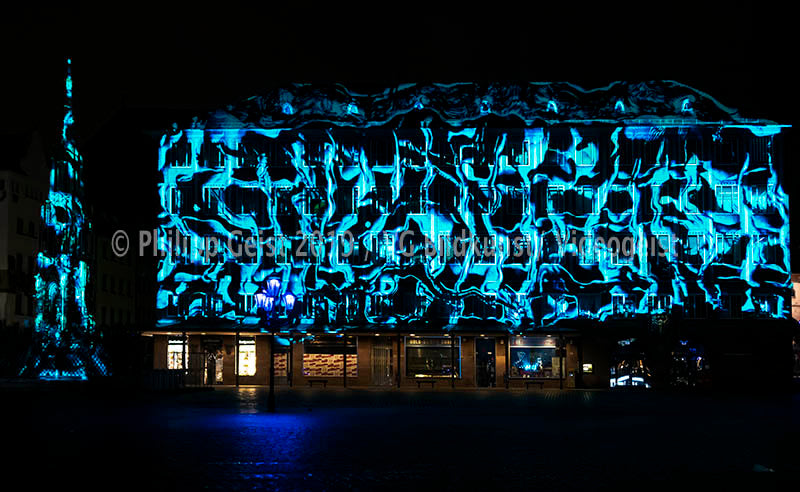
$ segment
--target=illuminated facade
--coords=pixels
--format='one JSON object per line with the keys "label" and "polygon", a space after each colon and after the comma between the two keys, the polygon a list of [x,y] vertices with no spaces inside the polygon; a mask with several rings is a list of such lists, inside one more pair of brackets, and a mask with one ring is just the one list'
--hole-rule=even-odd
{"label": "illuminated facade", "polygon": [[85,214],[82,174],[82,159],[76,147],[73,133],[72,92],[72,79],[68,61],[65,110],[61,139],[62,154],[51,160],[49,193],[41,211],[40,251],[37,256],[37,272],[34,277],[35,289],[35,324],[34,343],[28,363],[21,373],[47,379],[74,378],[83,379],[93,375],[108,375],[106,357],[96,332],[93,318],[87,305],[87,296],[89,280],[89,235],[92,228]]}
{"label": "illuminated facade", "polygon": [[[746,318],[783,319],[790,315],[789,202],[782,183],[781,140],[785,125],[745,119],[707,95],[677,82],[618,84],[588,92],[569,84],[404,86],[367,97],[335,87],[296,86],[251,99],[163,136],[159,153],[160,197],[158,331],[180,333],[216,324],[238,332],[262,332],[253,296],[270,279],[279,279],[282,292],[299,300],[280,329],[286,334],[453,334],[459,349],[430,339],[429,350],[441,345],[441,374],[453,374],[465,337],[473,336],[474,365],[482,364],[477,341],[491,331],[498,345],[483,350],[495,366],[503,356],[507,368],[489,371],[512,379],[545,374],[578,377],[585,364],[568,360],[569,336],[639,321],[645,326]],[[411,356],[398,337],[392,348],[407,359],[395,367],[408,367]],[[560,336],[558,357],[539,354],[555,347],[546,334]],[[407,377],[419,377],[421,373],[400,369]]]}

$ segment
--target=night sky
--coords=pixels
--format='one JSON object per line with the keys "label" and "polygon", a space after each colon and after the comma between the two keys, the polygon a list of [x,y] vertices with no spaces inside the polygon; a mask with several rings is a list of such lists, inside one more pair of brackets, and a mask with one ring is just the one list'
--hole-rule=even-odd
{"label": "night sky", "polygon": [[[590,89],[618,80],[674,79],[701,89],[746,117],[769,119],[797,127],[795,65],[795,29],[788,14],[762,4],[706,12],[668,2],[627,12],[622,6],[586,12],[578,3],[560,2],[561,8],[546,10],[531,1],[524,11],[489,3],[474,11],[463,2],[458,8],[433,12],[430,4],[375,3],[367,9],[352,12],[338,4],[321,11],[304,2],[292,8],[269,5],[256,9],[239,2],[219,2],[212,7],[132,4],[122,9],[110,3],[100,7],[79,3],[70,6],[42,7],[0,15],[0,38],[3,44],[2,111],[1,132],[39,131],[50,144],[57,143],[62,107],[65,57],[73,58],[74,102],[79,147],[85,156],[87,190],[93,205],[116,215],[132,229],[155,222],[156,137],[174,121],[182,123],[209,110],[255,95],[264,89],[289,82],[337,82],[361,92],[406,82],[569,81]],[[794,196],[796,187],[792,162],[797,131],[792,129],[785,155],[788,189]],[[793,247],[793,265],[798,265],[798,247]]]}

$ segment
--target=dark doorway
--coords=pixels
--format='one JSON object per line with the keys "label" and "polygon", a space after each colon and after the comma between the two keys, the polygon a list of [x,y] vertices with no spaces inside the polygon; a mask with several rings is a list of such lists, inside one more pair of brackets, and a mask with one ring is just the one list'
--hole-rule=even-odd
{"label": "dark doorway", "polygon": [[495,338],[476,338],[476,385],[479,387],[495,387]]}

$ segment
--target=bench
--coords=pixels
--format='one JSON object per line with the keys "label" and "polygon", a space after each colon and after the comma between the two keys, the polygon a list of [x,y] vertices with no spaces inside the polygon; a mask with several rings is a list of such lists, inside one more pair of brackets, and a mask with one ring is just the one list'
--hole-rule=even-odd
{"label": "bench", "polygon": [[544,381],[538,380],[526,380],[525,383],[526,390],[529,389],[530,385],[539,385],[539,389],[543,389]]}
{"label": "bench", "polygon": [[432,389],[433,389],[437,381],[434,379],[417,379],[416,382],[419,389],[421,386],[421,384],[430,384]]}
{"label": "bench", "polygon": [[328,380],[326,379],[309,379],[308,381],[309,387],[313,387],[314,382],[315,383],[320,383],[323,385],[324,389],[327,385]]}

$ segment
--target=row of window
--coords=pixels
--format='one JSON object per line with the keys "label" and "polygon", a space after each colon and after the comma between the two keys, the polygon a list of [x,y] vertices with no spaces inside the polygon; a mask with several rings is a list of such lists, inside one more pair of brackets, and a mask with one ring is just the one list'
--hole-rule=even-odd
{"label": "row of window", "polygon": [[131,310],[122,308],[117,308],[104,306],[100,306],[99,317],[95,320],[97,324],[104,325],[131,325],[133,321],[133,315]]}
{"label": "row of window", "polygon": [[[290,167],[295,156],[301,152],[306,165],[312,167],[323,166],[333,162],[343,166],[357,166],[364,159],[369,166],[393,166],[397,162],[403,165],[413,166],[434,158],[445,159],[450,156],[458,163],[468,163],[476,167],[490,166],[494,161],[495,150],[493,145],[486,149],[474,143],[452,144],[442,137],[416,145],[410,140],[398,139],[354,138],[339,138],[337,145],[329,140],[308,139],[304,142],[282,143],[275,141],[246,144],[240,142],[232,149],[206,141],[197,149],[192,149],[187,141],[182,140],[168,150],[166,160],[174,167],[188,167],[192,165],[192,151],[196,152],[197,161],[208,167],[256,167],[262,165],[273,167]],[[770,162],[772,148],[771,137],[745,138],[730,136],[711,143],[699,136],[678,136],[660,134],[646,138],[622,139],[616,150],[610,148],[606,152],[619,159],[619,165],[633,167],[637,161],[653,164],[659,162],[692,163],[691,157],[696,155],[720,165],[741,164],[747,154],[753,163],[762,164]],[[556,152],[572,160],[579,166],[593,166],[601,156],[598,143],[591,138],[576,146],[572,137],[561,137],[551,133],[550,137],[513,143],[508,141],[499,157],[502,165],[510,163],[527,166],[537,163],[548,163],[546,152]],[[417,156],[424,159],[418,163]]]}
{"label": "row of window", "polygon": [[[581,265],[598,265],[604,257],[610,265],[631,265],[642,253],[651,266],[678,262],[696,266],[714,262],[739,265],[749,256],[753,264],[776,264],[782,260],[783,248],[778,236],[756,235],[745,236],[738,233],[718,233],[713,236],[698,231],[679,238],[665,234],[644,236],[643,240],[627,232],[615,235],[586,233],[574,230],[568,238],[549,230],[541,234],[537,244],[533,244],[531,236],[524,233],[499,238],[495,233],[461,237],[451,233],[439,234],[437,239],[429,240],[410,234],[397,234],[390,232],[372,233],[367,240],[355,238],[349,233],[337,233],[335,238],[316,235],[305,237],[276,236],[259,246],[254,237],[228,242],[212,236],[203,239],[202,244],[216,244],[207,251],[188,245],[177,245],[169,251],[171,260],[189,265],[206,265],[224,262],[231,259],[238,264],[254,264],[260,261],[272,265],[316,265],[328,263],[342,265],[362,265],[377,262],[405,265],[422,263],[459,266],[470,253],[474,263],[480,265],[497,265],[499,260],[511,265],[529,265],[533,261],[545,264],[558,264],[570,259]],[[112,279],[110,292],[114,293],[114,283]],[[130,296],[130,284],[128,280],[127,291]],[[104,275],[103,290],[107,289]]]}
{"label": "row of window", "polygon": [[[36,189],[29,184],[23,184],[14,180],[9,180],[10,188],[14,203],[18,202],[19,196],[23,192],[25,197],[33,199],[39,202],[43,202],[44,195],[43,192]],[[3,195],[6,190],[6,183],[4,178],[0,178],[0,195]]]}
{"label": "row of window", "polygon": [[23,263],[23,257],[19,252],[15,255],[8,255],[7,259],[8,269],[9,273],[23,273],[31,275],[35,272],[35,258],[31,255],[26,256],[27,264],[27,268],[25,267],[26,263]]}
{"label": "row of window", "polygon": [[[570,188],[563,185],[547,185],[546,196],[532,190],[527,193],[521,188],[507,188],[505,194],[483,185],[465,204],[469,213],[518,217],[529,214],[531,203],[551,214],[569,214],[581,216],[599,213],[605,204],[614,213],[632,212],[634,204],[631,186],[615,185],[608,190],[604,205],[596,187],[587,185]],[[653,216],[658,212],[653,206],[664,207],[675,206],[665,213],[673,213],[676,209],[688,214],[701,214],[709,212],[738,214],[743,203],[755,213],[770,213],[774,208],[771,203],[774,194],[767,185],[755,185],[743,188],[735,184],[717,184],[713,190],[699,185],[689,185],[680,190],[671,190],[669,186],[654,185],[643,189],[639,207],[643,215]],[[238,214],[255,212],[258,216],[265,216],[271,208],[278,217],[287,217],[295,214],[318,215],[328,208],[326,191],[309,189],[299,192],[290,186],[274,187],[273,199],[266,198],[257,188],[223,187],[202,187],[202,203],[210,213],[220,213],[227,211]],[[370,213],[377,215],[390,215],[396,198],[405,205],[406,214],[428,214],[426,203],[430,203],[445,212],[458,210],[458,196],[454,193],[446,194],[433,191],[429,197],[424,189],[406,184],[397,194],[392,186],[375,186],[370,191]],[[359,201],[368,198],[358,186],[341,186],[334,194],[335,214],[351,215],[359,213]],[[193,190],[169,188],[165,206],[170,213],[191,213]]]}
{"label": "row of window", "polygon": [[24,219],[20,218],[17,218],[16,223],[16,231],[18,235],[26,235],[30,237],[37,238],[36,224],[32,221],[28,221],[26,231]]}
{"label": "row of window", "polygon": [[122,278],[116,279],[112,276],[104,273],[101,278],[101,290],[112,294],[116,294],[128,296],[132,296],[131,280]]}
{"label": "row of window", "polygon": [[[306,294],[303,299],[302,317],[324,322],[333,321],[334,315],[339,314],[347,321],[359,321],[365,302],[368,315],[375,317],[390,317],[398,314],[429,315],[430,302],[426,299],[404,292],[394,295],[374,294],[365,296],[355,292],[344,292],[340,302],[336,303],[321,294]],[[742,318],[744,296],[737,294],[721,294],[715,309],[708,302],[704,294],[691,294],[683,299],[683,315],[687,318],[706,318],[716,310],[721,318]],[[600,294],[579,294],[575,296],[555,294],[542,297],[542,306],[547,306],[559,317],[582,317],[597,318],[603,305]],[[449,303],[436,314],[441,318],[462,315],[484,318],[497,318],[503,316],[503,308],[495,302],[496,294],[485,294],[483,298],[472,296]],[[630,317],[640,314],[638,300],[633,296],[625,294],[613,294],[611,298],[612,314],[617,317]],[[770,294],[753,295],[753,308],[756,315],[779,316],[779,296]],[[646,309],[648,314],[670,314],[674,308],[672,295],[651,294],[646,297]],[[167,316],[188,317],[190,298],[184,295],[169,295]],[[224,304],[219,296],[210,295],[203,298],[202,307],[204,315],[219,315],[223,313]],[[255,303],[252,295],[239,296],[237,311],[243,313],[255,313]],[[520,313],[524,313],[523,307],[530,304],[526,294],[522,293],[516,295]]]}

